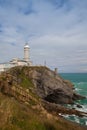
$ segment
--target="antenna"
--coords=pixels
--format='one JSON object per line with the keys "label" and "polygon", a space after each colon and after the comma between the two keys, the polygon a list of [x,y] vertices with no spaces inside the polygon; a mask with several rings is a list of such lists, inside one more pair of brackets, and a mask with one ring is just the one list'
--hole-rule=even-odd
{"label": "antenna", "polygon": [[46,59],[44,62],[44,66],[46,66]]}

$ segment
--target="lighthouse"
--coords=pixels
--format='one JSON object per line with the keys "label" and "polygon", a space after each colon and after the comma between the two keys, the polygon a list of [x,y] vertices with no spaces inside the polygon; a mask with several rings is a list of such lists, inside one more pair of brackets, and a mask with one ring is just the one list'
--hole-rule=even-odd
{"label": "lighthouse", "polygon": [[24,46],[24,60],[27,62],[29,62],[29,50],[30,48],[27,42]]}

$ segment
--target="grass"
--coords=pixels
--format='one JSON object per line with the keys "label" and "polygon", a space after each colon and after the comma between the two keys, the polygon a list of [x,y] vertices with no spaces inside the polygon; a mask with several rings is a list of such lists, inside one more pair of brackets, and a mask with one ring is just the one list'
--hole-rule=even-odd
{"label": "grass", "polygon": [[28,78],[23,74],[20,75],[21,80],[22,80],[20,84],[23,88],[27,88],[28,89],[34,87],[33,83],[32,83],[31,79]]}
{"label": "grass", "polygon": [[[6,117],[2,116],[2,119],[4,123],[3,125],[0,122],[0,130],[55,130],[54,127],[55,124],[49,123],[48,119],[45,118],[45,116],[41,115],[40,111],[34,110],[30,107],[23,104],[21,104],[18,102],[13,98],[8,97],[4,95],[0,95],[1,97],[0,99],[2,104],[3,101],[3,105],[2,110],[0,110],[1,112],[3,110],[4,113],[6,113],[8,114],[5,114],[5,116]],[[9,111],[11,115],[9,118],[8,112],[6,106],[7,105],[8,105]],[[5,117],[8,119],[7,120],[7,122],[4,122],[4,121]]]}
{"label": "grass", "polygon": [[[86,130],[81,128],[80,127],[80,126],[73,124],[75,123],[70,123],[70,122],[65,120],[61,118],[57,118],[59,119],[57,121],[54,117],[50,118],[47,118],[46,114],[42,114],[40,110],[34,109],[31,108],[33,107],[30,107],[24,104],[19,102],[13,98],[0,94],[0,100],[1,104],[2,104],[4,105],[0,105],[0,112],[4,111],[3,112],[3,115],[6,115],[0,118],[4,124],[2,126],[1,120],[0,123],[0,130],[77,130],[75,129],[82,130]],[[9,112],[11,116],[9,116],[8,112],[9,110]],[[7,121],[6,123],[5,119],[6,117]]]}
{"label": "grass", "polygon": [[[11,130],[15,130],[13,129],[16,128],[19,130],[55,130],[53,124],[49,123],[47,120],[47,119],[42,118],[40,115],[40,113],[36,112],[37,110],[36,111],[29,108],[27,108],[24,106],[23,105],[19,106],[18,105],[17,103],[15,106],[14,112],[13,110],[13,115],[10,120],[11,125],[11,127],[12,125]],[[21,110],[20,108],[21,106]],[[7,130],[9,130],[8,128]]]}

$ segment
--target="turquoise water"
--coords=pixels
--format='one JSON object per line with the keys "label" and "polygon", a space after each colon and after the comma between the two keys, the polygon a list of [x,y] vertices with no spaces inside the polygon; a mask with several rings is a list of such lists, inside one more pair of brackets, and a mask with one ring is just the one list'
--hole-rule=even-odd
{"label": "turquoise water", "polygon": [[[87,97],[87,73],[64,73],[60,74],[61,76],[62,77],[65,79],[69,80],[74,84],[75,90],[76,92],[82,95]],[[80,100],[76,101],[74,105],[69,105],[66,107],[75,108],[77,110],[85,112],[87,112],[87,99],[83,99],[85,100]],[[77,117],[79,116],[71,115],[65,115],[64,117],[72,121],[74,121],[83,125],[87,125],[87,117],[85,116],[81,118]],[[82,108],[78,108],[77,105],[78,104],[82,106]]]}

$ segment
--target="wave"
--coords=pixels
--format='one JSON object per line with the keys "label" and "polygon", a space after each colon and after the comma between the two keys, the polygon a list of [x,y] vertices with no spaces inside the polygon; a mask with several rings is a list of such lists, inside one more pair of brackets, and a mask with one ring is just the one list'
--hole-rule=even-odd
{"label": "wave", "polygon": [[82,91],[82,89],[80,88],[75,88],[75,91]]}
{"label": "wave", "polygon": [[87,82],[77,82],[79,83],[74,83],[74,86],[75,90],[73,90],[80,94],[87,97]]}
{"label": "wave", "polygon": [[[62,74],[62,75],[65,79],[70,80],[74,85],[74,89],[75,87],[74,91],[77,93],[86,97],[86,99],[80,100],[75,101],[75,104],[73,105],[67,105],[65,106],[72,109],[73,107],[74,109],[79,111],[86,112],[87,114],[87,73],[80,73],[82,74],[78,73],[65,73],[67,74]],[[71,120],[84,125],[87,125],[87,117],[81,118],[78,117],[74,115],[63,115],[66,119]]]}
{"label": "wave", "polygon": [[82,108],[78,108],[76,105],[75,109],[82,112],[86,112],[87,114],[87,105],[85,104],[86,105],[81,105]]}
{"label": "wave", "polygon": [[80,85],[82,85],[87,84],[87,82],[80,81],[78,82],[73,82],[73,83],[75,86]]}
{"label": "wave", "polygon": [[77,104],[77,101],[75,104],[71,105],[70,104],[66,105],[67,108],[71,109],[75,108],[74,109],[82,112],[86,112],[87,114],[87,103],[83,104],[80,103],[80,99]]}
{"label": "wave", "polygon": [[74,115],[67,115],[69,114],[63,115],[65,114],[59,114],[62,116],[66,119],[80,124],[82,125],[86,125],[87,127],[87,117],[82,117],[82,118],[77,116],[73,114]]}
{"label": "wave", "polygon": [[87,126],[87,122],[86,120],[86,124]]}

